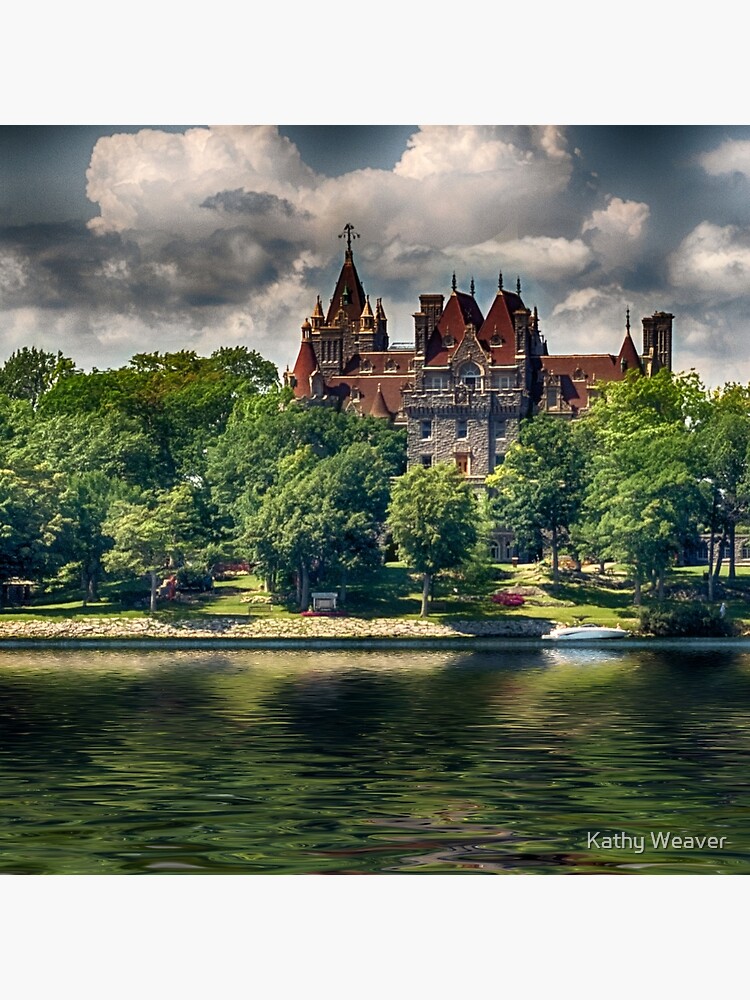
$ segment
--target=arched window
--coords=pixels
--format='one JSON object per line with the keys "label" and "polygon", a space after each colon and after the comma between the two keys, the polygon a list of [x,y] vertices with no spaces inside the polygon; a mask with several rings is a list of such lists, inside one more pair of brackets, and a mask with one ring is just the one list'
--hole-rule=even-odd
{"label": "arched window", "polygon": [[465,362],[459,370],[459,380],[467,389],[474,390],[480,387],[481,372],[478,365],[472,362]]}

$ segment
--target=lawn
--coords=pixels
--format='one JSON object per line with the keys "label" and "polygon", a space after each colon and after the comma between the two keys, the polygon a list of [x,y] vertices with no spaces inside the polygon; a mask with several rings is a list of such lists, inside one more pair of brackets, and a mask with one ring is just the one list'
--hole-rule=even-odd
{"label": "lawn", "polygon": [[[564,573],[558,587],[552,585],[548,569],[538,563],[515,566],[495,565],[489,580],[470,586],[451,576],[436,579],[431,614],[433,620],[491,620],[512,617],[542,618],[571,624],[587,622],[628,627],[637,623],[638,613],[632,604],[632,589],[623,568],[611,564],[602,577],[592,565],[581,574]],[[272,597],[262,590],[260,581],[250,574],[217,581],[212,592],[183,594],[175,602],[161,601],[156,615],[165,621],[207,617],[296,617],[298,613],[292,595]],[[417,619],[421,602],[421,579],[400,563],[389,563],[364,577],[350,581],[345,610],[356,617]],[[134,581],[104,584],[101,602],[85,606],[73,591],[38,596],[29,607],[2,609],[2,619],[36,619],[120,616],[139,617],[149,614],[146,582]],[[750,623],[750,567],[741,566],[734,581],[721,577],[721,595],[733,620]],[[667,581],[671,599],[697,598],[705,591],[704,566],[675,569]],[[491,595],[499,590],[522,593],[525,604],[514,609],[491,602]],[[650,601],[649,588],[645,587],[643,600]]]}

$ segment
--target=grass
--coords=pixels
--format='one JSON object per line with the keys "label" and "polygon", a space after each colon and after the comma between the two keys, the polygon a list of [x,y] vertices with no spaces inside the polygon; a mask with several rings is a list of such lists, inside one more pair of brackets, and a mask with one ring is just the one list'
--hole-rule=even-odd
{"label": "grass", "polygon": [[[491,577],[480,584],[470,585],[448,575],[436,580],[430,618],[437,621],[454,619],[487,620],[510,618],[540,618],[568,623],[593,622],[599,624],[633,626],[639,614],[632,604],[632,587],[623,568],[611,564],[603,576],[591,565],[581,574],[563,573],[560,585],[553,587],[547,567],[537,564],[494,566]],[[292,594],[269,601],[257,577],[246,575],[216,582],[214,591],[184,595],[174,602],[160,601],[157,616],[166,621],[208,617],[249,617],[296,618],[298,614]],[[102,586],[101,601],[84,607],[79,594],[65,590],[37,597],[29,606],[0,609],[0,619],[90,618],[116,616],[141,617],[148,614],[148,590],[144,581],[110,582]],[[389,563],[363,577],[352,580],[348,588],[346,608],[350,615],[365,618],[417,619],[421,604],[421,578],[401,563]],[[741,566],[732,582],[722,575],[720,599],[726,602],[731,619],[750,626],[750,566]],[[704,566],[677,568],[667,580],[672,600],[705,596]],[[521,591],[527,599],[521,607],[509,608],[493,603],[489,597],[498,590]],[[644,587],[644,601],[652,599],[648,587]]]}

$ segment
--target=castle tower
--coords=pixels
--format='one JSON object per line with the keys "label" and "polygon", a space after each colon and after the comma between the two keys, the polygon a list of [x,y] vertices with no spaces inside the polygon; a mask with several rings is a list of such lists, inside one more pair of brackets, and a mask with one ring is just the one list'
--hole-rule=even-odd
{"label": "castle tower", "polygon": [[420,310],[413,314],[415,325],[415,348],[417,355],[424,355],[427,342],[437,326],[443,311],[444,301],[443,294],[420,294]]}
{"label": "castle tower", "polygon": [[672,325],[674,317],[671,313],[658,311],[649,317],[643,317],[643,357],[644,369],[647,373],[652,375],[662,368],[672,369],[672,340],[673,334]]}

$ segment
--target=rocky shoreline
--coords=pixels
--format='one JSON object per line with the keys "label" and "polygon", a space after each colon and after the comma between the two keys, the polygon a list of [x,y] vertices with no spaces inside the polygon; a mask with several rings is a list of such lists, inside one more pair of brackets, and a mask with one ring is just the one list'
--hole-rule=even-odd
{"label": "rocky shoreline", "polygon": [[170,623],[150,618],[88,618],[83,617],[58,620],[15,620],[0,622],[0,642],[9,641],[188,640],[222,639],[251,641],[284,640],[414,640],[469,639],[476,637],[541,638],[555,623],[546,619],[513,618],[501,621],[454,621],[444,623],[428,620],[411,620],[304,617],[296,619],[210,617]]}

